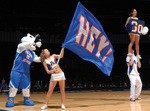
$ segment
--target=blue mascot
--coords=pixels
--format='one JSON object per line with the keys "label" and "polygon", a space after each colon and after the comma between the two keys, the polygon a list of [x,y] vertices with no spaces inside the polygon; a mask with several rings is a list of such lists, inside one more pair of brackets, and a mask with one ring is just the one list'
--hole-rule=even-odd
{"label": "blue mascot", "polygon": [[34,101],[30,99],[30,85],[31,87],[30,78],[30,66],[33,60],[35,62],[40,62],[40,57],[37,56],[34,51],[36,50],[36,46],[39,47],[41,47],[42,43],[41,42],[40,36],[37,34],[35,37],[30,34],[27,34],[27,36],[23,37],[19,43],[17,47],[16,54],[13,65],[11,72],[9,86],[9,95],[8,100],[6,104],[6,107],[14,107],[14,97],[15,97],[18,90],[18,89],[22,89],[22,91],[24,98],[24,105],[26,105],[30,106],[34,105]]}

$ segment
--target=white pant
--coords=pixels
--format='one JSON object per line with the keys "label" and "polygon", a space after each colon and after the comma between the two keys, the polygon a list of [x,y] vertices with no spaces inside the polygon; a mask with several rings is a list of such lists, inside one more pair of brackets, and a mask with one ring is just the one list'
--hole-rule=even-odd
{"label": "white pant", "polygon": [[131,84],[130,91],[130,98],[136,98],[140,95],[142,88],[142,83],[141,79],[139,75],[138,76],[132,75],[128,75],[130,80],[130,86]]}

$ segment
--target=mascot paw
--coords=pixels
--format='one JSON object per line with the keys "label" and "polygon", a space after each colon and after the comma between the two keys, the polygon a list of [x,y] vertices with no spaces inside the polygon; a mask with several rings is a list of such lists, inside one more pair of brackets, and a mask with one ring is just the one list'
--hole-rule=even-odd
{"label": "mascot paw", "polygon": [[41,42],[37,42],[35,43],[38,48],[40,48],[42,44]]}
{"label": "mascot paw", "polygon": [[14,107],[14,97],[8,97],[8,100],[6,104],[6,107]]}
{"label": "mascot paw", "polygon": [[29,98],[31,97],[24,97],[24,105],[31,106],[35,105],[34,104],[34,101]]}

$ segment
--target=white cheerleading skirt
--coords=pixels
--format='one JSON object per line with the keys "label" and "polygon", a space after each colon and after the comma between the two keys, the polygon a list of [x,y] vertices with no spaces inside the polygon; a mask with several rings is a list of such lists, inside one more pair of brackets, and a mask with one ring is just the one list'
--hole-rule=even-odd
{"label": "white cheerleading skirt", "polygon": [[50,81],[59,81],[66,80],[64,73],[64,72],[56,74],[51,74],[51,78]]}

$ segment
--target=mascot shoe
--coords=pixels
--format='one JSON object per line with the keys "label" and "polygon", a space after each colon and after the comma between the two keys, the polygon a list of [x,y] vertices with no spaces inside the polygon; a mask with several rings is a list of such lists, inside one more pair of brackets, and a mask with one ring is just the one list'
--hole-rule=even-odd
{"label": "mascot shoe", "polygon": [[14,107],[14,97],[8,97],[8,100],[6,104],[6,107]]}
{"label": "mascot shoe", "polygon": [[24,97],[24,105],[33,106],[34,105],[34,101],[29,98],[31,97]]}

